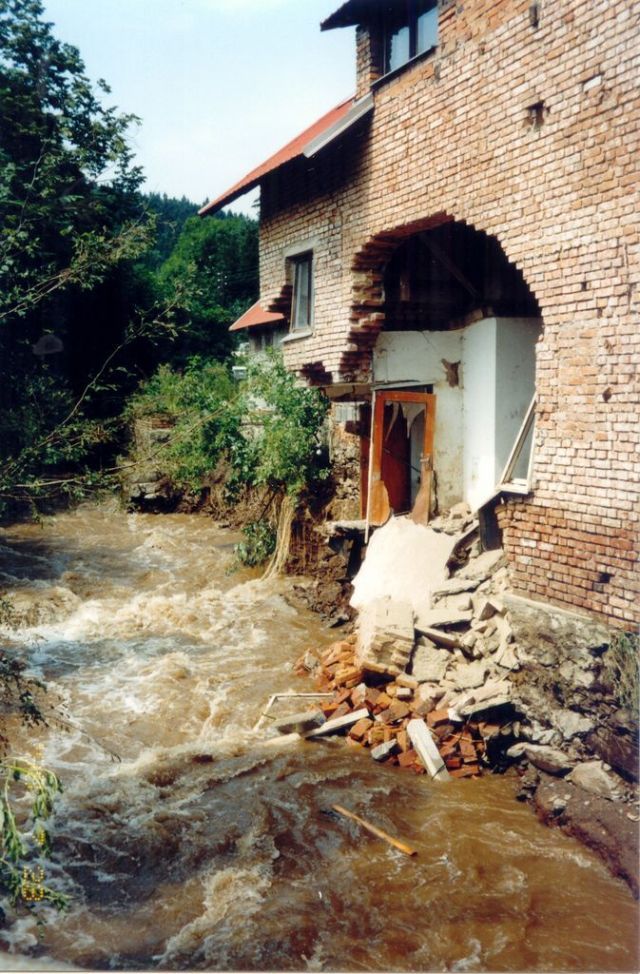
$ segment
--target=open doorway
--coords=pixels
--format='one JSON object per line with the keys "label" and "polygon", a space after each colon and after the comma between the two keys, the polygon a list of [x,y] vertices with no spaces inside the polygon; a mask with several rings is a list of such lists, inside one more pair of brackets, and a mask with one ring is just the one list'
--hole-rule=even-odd
{"label": "open doorway", "polygon": [[431,478],[436,402],[433,394],[408,389],[396,390],[387,389],[382,391],[374,391],[372,433],[363,452],[364,514],[372,525],[383,524],[392,513],[401,514],[410,512],[414,507],[421,490],[426,494],[426,508],[427,518],[431,507]]}

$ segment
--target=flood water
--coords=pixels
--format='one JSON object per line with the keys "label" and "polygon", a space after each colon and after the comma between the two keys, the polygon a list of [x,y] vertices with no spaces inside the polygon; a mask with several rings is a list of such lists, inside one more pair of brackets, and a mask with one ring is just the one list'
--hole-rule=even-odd
{"label": "flood water", "polygon": [[[49,877],[72,897],[71,911],[38,929],[33,918],[12,918],[0,935],[0,949],[14,954],[17,967],[23,954],[92,969],[363,971],[624,971],[636,969],[636,905],[628,892],[587,849],[538,823],[530,810],[514,801],[515,781],[498,777],[440,783],[372,763],[369,755],[338,741],[319,743],[274,739],[272,730],[252,730],[270,694],[290,690],[310,693],[315,687],[292,673],[292,662],[310,645],[325,645],[337,636],[285,601],[290,581],[264,582],[231,572],[233,536],[204,518],[182,515],[155,517],[89,507],[36,524],[0,531],[0,588],[24,620],[22,629],[2,634],[61,700],[73,726],[23,735],[20,746],[59,775],[66,786],[54,819],[54,858]],[[324,814],[338,802],[419,849],[412,860],[346,821]]]}

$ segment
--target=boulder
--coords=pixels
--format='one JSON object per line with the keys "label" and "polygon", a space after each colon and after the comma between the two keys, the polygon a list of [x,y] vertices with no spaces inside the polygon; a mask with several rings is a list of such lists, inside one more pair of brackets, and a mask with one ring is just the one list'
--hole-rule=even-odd
{"label": "boulder", "polygon": [[575,764],[568,756],[558,749],[543,745],[525,744],[524,751],[527,758],[536,768],[550,774],[559,776],[564,775],[571,771]]}
{"label": "boulder", "polygon": [[618,798],[619,794],[614,781],[605,770],[600,760],[579,763],[566,778],[576,785],[589,792],[612,801]]}

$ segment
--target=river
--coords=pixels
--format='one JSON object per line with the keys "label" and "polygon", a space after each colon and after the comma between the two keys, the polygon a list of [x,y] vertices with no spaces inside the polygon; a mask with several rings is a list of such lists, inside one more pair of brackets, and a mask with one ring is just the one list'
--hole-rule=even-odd
{"label": "river", "polygon": [[[336,637],[315,618],[287,604],[288,579],[264,582],[233,570],[233,535],[203,517],[128,515],[112,507],[87,507],[34,524],[0,530],[0,587],[24,620],[21,629],[3,631],[5,640],[49,686],[73,725],[18,735],[20,747],[59,775],[65,787],[53,821],[54,855],[49,877],[71,896],[71,910],[38,928],[33,918],[12,916],[0,934],[0,948],[29,970],[28,956],[91,969],[365,971],[623,971],[636,969],[636,905],[628,891],[586,848],[537,822],[530,809],[515,802],[515,781],[497,776],[441,784],[371,762],[369,754],[335,741],[320,743],[274,739],[272,731],[252,729],[271,693],[314,690],[310,682],[293,674],[292,663],[308,645],[326,645]],[[418,848],[412,860],[346,821],[324,814],[338,802]]]}

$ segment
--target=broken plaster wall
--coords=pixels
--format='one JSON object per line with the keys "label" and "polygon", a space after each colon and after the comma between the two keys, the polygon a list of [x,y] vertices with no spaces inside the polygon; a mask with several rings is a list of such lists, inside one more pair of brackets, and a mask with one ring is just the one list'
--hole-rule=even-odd
{"label": "broken plaster wall", "polygon": [[442,332],[424,331],[383,332],[378,338],[374,351],[374,382],[386,385],[413,383],[432,387],[436,398],[436,421],[434,443],[434,465],[438,506],[441,510],[465,499],[474,510],[493,493],[523,420],[535,388],[535,345],[541,326],[539,321],[525,318],[486,318],[463,329]]}
{"label": "broken plaster wall", "polygon": [[436,494],[439,509],[450,507],[461,499],[462,469],[462,391],[460,385],[450,386],[443,360],[448,363],[460,363],[462,355],[462,330],[443,332],[383,332],[378,336],[373,357],[373,374],[375,384],[393,385],[413,382],[432,387],[436,398],[436,420],[434,440],[434,468],[436,476]]}

